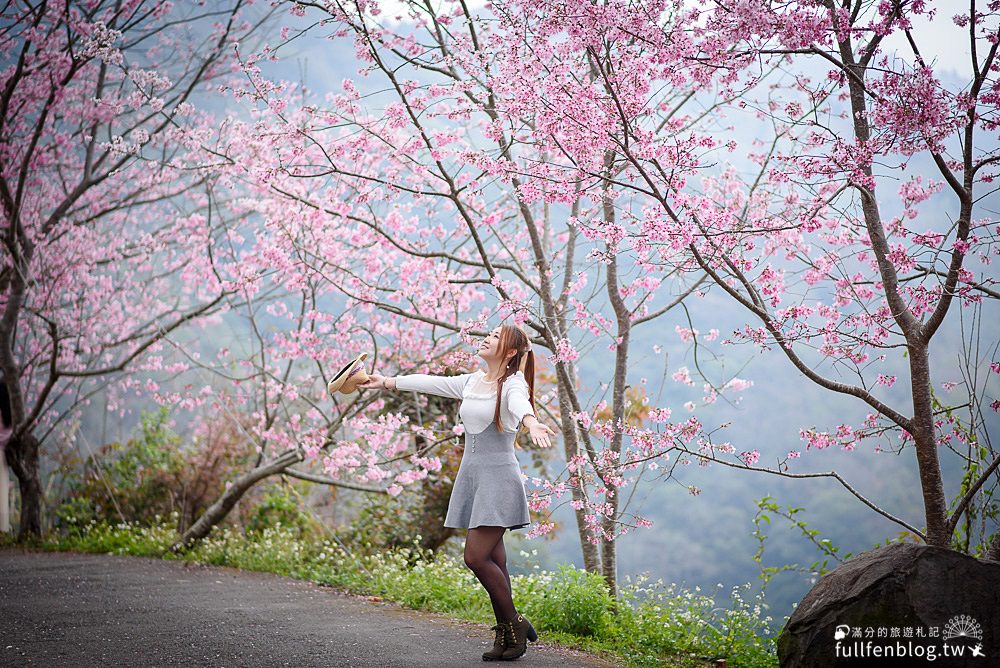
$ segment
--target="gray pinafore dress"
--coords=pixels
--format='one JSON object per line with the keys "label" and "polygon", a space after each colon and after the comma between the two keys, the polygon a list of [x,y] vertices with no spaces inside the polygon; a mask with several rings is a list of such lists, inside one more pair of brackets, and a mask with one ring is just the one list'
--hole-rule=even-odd
{"label": "gray pinafore dress", "polygon": [[526,493],[519,464],[514,454],[514,441],[517,434],[498,431],[493,421],[482,433],[466,434],[465,449],[460,466],[454,482],[444,526],[450,528],[474,528],[480,526],[501,526],[510,529],[521,529],[530,523]]}

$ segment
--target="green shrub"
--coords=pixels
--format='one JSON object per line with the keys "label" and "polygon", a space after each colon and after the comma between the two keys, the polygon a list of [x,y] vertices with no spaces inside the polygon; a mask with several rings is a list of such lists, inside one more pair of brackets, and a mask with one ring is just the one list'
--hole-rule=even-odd
{"label": "green shrub", "polygon": [[56,509],[56,525],[67,531],[79,534],[83,532],[87,526],[97,522],[97,514],[92,499],[82,496],[71,496]]}
{"label": "green shrub", "polygon": [[736,668],[769,668],[777,665],[775,639],[770,630],[771,617],[765,615],[766,606],[760,593],[754,600],[748,601],[743,594],[750,591],[751,585],[747,584],[740,587],[734,587],[730,593],[730,606],[717,612],[714,624],[709,625],[713,632],[707,635],[706,644],[716,656],[734,657],[728,662]]}
{"label": "green shrub", "polygon": [[165,516],[177,509],[177,492],[174,483],[179,472],[188,466],[179,450],[180,439],[167,427],[168,411],[162,407],[157,413],[143,413],[138,433],[126,442],[107,444],[86,459],[82,473],[71,475],[69,480],[70,494],[56,510],[57,526],[71,531],[94,520],[109,524],[140,522],[144,524],[151,524],[157,515]]}
{"label": "green shrub", "polygon": [[144,526],[137,523],[122,522],[114,524],[103,521],[91,520],[88,524],[77,526],[73,531],[61,536],[54,534],[48,537],[42,544],[46,549],[73,550],[87,552],[137,556],[163,556],[177,536],[176,513],[169,522],[163,524],[157,516],[157,522],[150,526]]}
{"label": "green shrub", "polygon": [[620,589],[620,605],[610,637],[626,640],[653,660],[659,657],[691,657],[695,660],[725,658],[728,665],[738,668],[776,667],[775,645],[770,626],[771,618],[764,614],[765,606],[759,593],[752,603],[742,598],[751,585],[733,588],[728,606],[719,605],[715,597],[702,592],[700,587],[685,589],[658,581],[651,583],[645,575],[633,580],[629,577]]}
{"label": "green shrub", "polygon": [[[375,550],[390,550],[414,546],[414,534],[417,534],[420,550],[439,551],[455,531],[442,526],[441,519],[447,512],[452,483],[447,475],[440,474],[406,487],[396,498],[386,495],[364,495],[355,514],[349,525],[342,528],[339,533],[341,539],[350,549]],[[452,471],[451,479],[457,467],[453,453],[446,453],[442,458],[442,466]]]}
{"label": "green shrub", "polygon": [[186,559],[208,564],[234,567],[246,570],[270,572],[282,575],[297,576],[313,551],[312,546],[301,540],[296,529],[280,526],[265,528],[259,532],[246,536],[236,527],[215,527],[208,537],[199,542],[185,555]]}
{"label": "green shrub", "polygon": [[528,602],[525,613],[545,621],[541,622],[544,629],[564,632],[580,636],[602,636],[608,627],[612,602],[602,575],[575,569],[574,565],[560,565],[556,573],[535,575],[541,582],[533,584],[532,589],[542,594]]}
{"label": "green shrub", "polygon": [[56,528],[65,531],[74,531],[94,520],[112,525],[123,522],[151,526],[161,518],[177,513],[180,530],[187,528],[218,498],[227,480],[244,468],[251,454],[239,429],[228,422],[207,422],[201,432],[186,444],[168,428],[169,411],[161,407],[156,413],[143,413],[140,426],[128,441],[105,444],[81,462],[74,457],[62,462],[59,471],[67,490],[65,496],[56,502]]}
{"label": "green shrub", "polygon": [[305,503],[290,484],[278,484],[270,487],[264,495],[262,500],[254,507],[246,526],[247,532],[260,534],[267,530],[282,527],[288,528],[299,537],[322,531],[322,526],[305,508]]}

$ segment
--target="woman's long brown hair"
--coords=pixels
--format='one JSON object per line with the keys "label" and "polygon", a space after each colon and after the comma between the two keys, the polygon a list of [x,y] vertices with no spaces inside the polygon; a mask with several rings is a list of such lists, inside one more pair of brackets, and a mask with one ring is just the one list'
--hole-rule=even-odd
{"label": "woman's long brown hair", "polygon": [[501,406],[504,381],[520,369],[523,363],[523,372],[529,388],[529,400],[533,409],[535,408],[534,393],[534,357],[528,337],[521,328],[511,325],[502,325],[498,347],[498,354],[502,360],[513,349],[517,353],[511,357],[498,381],[496,405],[494,419],[498,431],[504,431],[501,419]]}

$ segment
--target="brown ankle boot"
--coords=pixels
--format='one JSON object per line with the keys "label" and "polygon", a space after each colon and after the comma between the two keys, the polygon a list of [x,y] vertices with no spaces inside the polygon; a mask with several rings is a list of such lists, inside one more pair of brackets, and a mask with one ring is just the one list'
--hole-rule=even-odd
{"label": "brown ankle boot", "polygon": [[538,636],[530,622],[522,615],[518,614],[514,619],[506,621],[507,633],[507,647],[502,655],[502,660],[512,660],[521,657],[526,651],[527,642],[530,638],[532,642],[536,641]]}
{"label": "brown ankle boot", "polygon": [[493,649],[487,652],[483,653],[482,657],[483,661],[495,661],[502,660],[503,653],[507,647],[507,625],[504,623],[499,623],[491,628],[496,634]]}

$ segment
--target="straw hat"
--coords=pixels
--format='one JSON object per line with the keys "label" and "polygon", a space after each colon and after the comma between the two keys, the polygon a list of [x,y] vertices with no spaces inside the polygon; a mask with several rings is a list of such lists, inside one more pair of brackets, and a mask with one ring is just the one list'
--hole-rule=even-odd
{"label": "straw hat", "polygon": [[348,394],[355,391],[358,385],[367,382],[369,378],[363,362],[367,357],[367,353],[362,353],[346,365],[332,378],[328,384],[328,391],[332,396],[338,391],[343,394]]}

